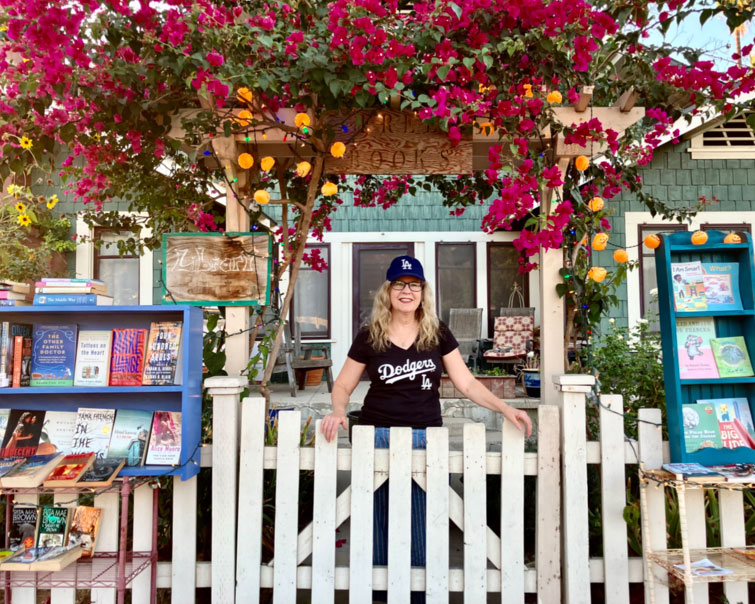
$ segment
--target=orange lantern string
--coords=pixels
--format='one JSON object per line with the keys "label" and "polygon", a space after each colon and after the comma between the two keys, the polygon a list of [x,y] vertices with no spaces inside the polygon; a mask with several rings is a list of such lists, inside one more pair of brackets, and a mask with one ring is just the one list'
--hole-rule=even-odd
{"label": "orange lantern string", "polygon": [[260,164],[261,169],[266,172],[272,169],[275,163],[274,158],[270,156],[266,156],[261,159]]}
{"label": "orange lantern string", "polygon": [[341,158],[345,153],[346,148],[343,142],[338,141],[333,143],[330,149],[331,155],[335,158]]}
{"label": "orange lantern string", "polygon": [[305,177],[310,172],[312,167],[310,163],[306,161],[302,161],[297,164],[296,168],[296,172],[299,177]]}
{"label": "orange lantern string", "polygon": [[645,246],[651,249],[655,249],[659,247],[661,242],[660,238],[655,234],[650,234],[645,237],[643,242]]}
{"label": "orange lantern string", "polygon": [[591,199],[588,203],[588,208],[594,213],[599,211],[603,209],[604,205],[604,200],[600,197],[596,196]]}
{"label": "orange lantern string", "polygon": [[609,237],[606,233],[599,233],[594,236],[592,243],[592,248],[597,251],[601,251],[605,250]]}
{"label": "orange lantern string", "polygon": [[691,237],[691,241],[693,245],[701,245],[705,244],[708,240],[708,234],[704,231],[700,230],[693,233]]}
{"label": "orange lantern string", "polygon": [[589,160],[585,155],[581,155],[576,158],[575,162],[575,166],[578,171],[583,172],[589,167]]}
{"label": "orange lantern string", "polygon": [[321,192],[323,196],[330,196],[334,195],[338,193],[338,189],[337,185],[333,183],[328,181],[321,187]]}
{"label": "orange lantern string", "polygon": [[265,205],[269,203],[270,199],[270,195],[267,191],[263,190],[257,190],[254,194],[254,201],[261,205]]}
{"label": "orange lantern string", "polygon": [[614,260],[618,263],[624,263],[628,261],[628,254],[626,250],[622,249],[618,249],[614,251],[613,256]]}
{"label": "orange lantern string", "polygon": [[252,167],[254,163],[254,159],[252,155],[248,153],[243,153],[238,156],[238,162],[239,166],[243,169],[248,169]]}
{"label": "orange lantern string", "polygon": [[605,268],[602,267],[592,266],[588,272],[587,277],[592,280],[598,283],[602,282],[605,278],[607,276],[607,272]]}

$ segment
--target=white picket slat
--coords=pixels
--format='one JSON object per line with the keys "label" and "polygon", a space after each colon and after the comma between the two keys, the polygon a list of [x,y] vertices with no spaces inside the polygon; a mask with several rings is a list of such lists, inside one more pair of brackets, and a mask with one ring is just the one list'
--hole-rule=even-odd
{"label": "white picket slat", "polygon": [[[743,495],[742,491],[720,489],[718,493],[721,522],[721,547],[743,547],[746,543],[744,520]],[[729,602],[748,604],[748,591],[746,582],[724,582],[724,592]]]}
{"label": "white picket slat", "polygon": [[317,420],[316,425],[315,456],[315,470],[313,504],[313,550],[312,557],[313,579],[311,603],[316,604],[332,604],[334,598],[336,518],[336,487],[337,471],[336,467],[338,438],[329,442],[319,434],[322,420]]}
{"label": "white picket slat", "polygon": [[427,429],[426,478],[427,503],[426,516],[426,600],[428,604],[448,604],[449,542],[449,526],[448,443],[448,428],[431,427]]}
{"label": "white picket slat", "polygon": [[[142,485],[133,491],[133,517],[140,520],[133,523],[133,531],[132,542],[134,551],[150,551],[152,547],[153,507],[153,488],[149,485]],[[150,602],[151,569],[147,568],[135,577],[131,584],[126,586],[132,588],[132,598],[134,602]]]}
{"label": "white picket slat", "polygon": [[[37,600],[37,589],[30,587],[14,587],[11,591],[12,604],[36,604]],[[19,494],[14,497],[15,505],[20,506],[26,504],[32,506],[37,506],[39,497],[37,495]],[[14,572],[10,575],[13,576]]]}
{"label": "white picket slat", "polygon": [[486,550],[483,546],[486,542],[487,533],[486,514],[486,485],[485,456],[486,444],[485,425],[478,423],[466,423],[463,427],[464,479],[464,602],[483,602],[486,597],[486,569],[487,565]]}
{"label": "white picket slat", "polygon": [[624,423],[622,397],[617,395],[603,395],[601,399],[600,416],[601,452],[601,520],[603,543],[605,601],[614,604],[629,604],[628,548],[615,546],[627,542],[627,532],[623,514],[626,506],[624,450]]}
{"label": "white picket slat", "polygon": [[239,468],[239,487],[236,586],[236,601],[258,604],[260,596],[260,579],[263,500],[263,452],[265,444],[265,398],[246,398],[242,404],[241,445]]}
{"label": "white picket slat", "polygon": [[173,479],[173,502],[172,511],[174,522],[174,526],[178,524],[182,529],[172,531],[171,599],[172,604],[193,604],[195,600],[195,588],[198,584],[196,554],[197,508],[197,493],[198,477],[195,476],[188,480],[184,481]]}
{"label": "white picket slat", "polygon": [[[53,588],[51,591],[51,595],[50,600],[51,604],[75,604],[76,598],[76,588]],[[77,504],[76,502],[77,496],[70,493],[62,494],[57,494],[56,492],[53,499],[54,503],[64,505],[62,506],[74,509]],[[69,512],[72,516],[73,511]]]}
{"label": "white picket slat", "polygon": [[504,421],[502,427],[501,495],[500,504],[500,592],[502,604],[523,604],[525,591],[524,532],[524,433],[516,428],[513,423]]}
{"label": "white picket slat", "polygon": [[278,469],[275,500],[276,509],[274,547],[275,556],[274,563],[274,585],[273,600],[274,604],[289,604],[296,601],[296,581],[298,526],[299,464],[299,446],[301,423],[301,411],[281,411],[278,415]]}
{"label": "white picket slat", "polygon": [[550,405],[541,405],[538,409],[538,465],[536,517],[537,526],[536,535],[536,546],[537,594],[540,602],[561,602],[561,561],[560,557],[561,545],[561,513],[560,496],[561,490],[560,467],[560,424],[558,407]]}
{"label": "white picket slat", "polygon": [[[707,544],[706,526],[705,505],[705,489],[686,489],[685,492],[687,512],[687,527],[689,543],[689,548],[704,548]],[[695,604],[708,604],[709,600],[709,589],[707,584],[698,584],[693,585],[693,595]]]}
{"label": "white picket slat", "polygon": [[390,428],[390,443],[389,448],[390,460],[389,483],[388,576],[388,604],[409,604],[411,587],[410,581],[411,561],[410,551],[411,539],[411,513],[406,513],[410,510],[411,500],[412,429],[402,428]]}
{"label": "white picket slat", "polygon": [[350,525],[351,529],[349,573],[349,598],[351,602],[368,602],[372,601],[373,521],[374,495],[373,487],[374,481],[374,426],[354,426],[352,433],[351,499],[350,504],[351,518]]}
{"label": "white picket slat", "polygon": [[[94,506],[102,509],[99,531],[95,546],[95,552],[114,552],[118,550],[120,523],[120,497],[118,493],[105,493],[94,497]],[[117,593],[115,588],[99,588],[91,590],[92,602],[99,604],[115,604]]]}

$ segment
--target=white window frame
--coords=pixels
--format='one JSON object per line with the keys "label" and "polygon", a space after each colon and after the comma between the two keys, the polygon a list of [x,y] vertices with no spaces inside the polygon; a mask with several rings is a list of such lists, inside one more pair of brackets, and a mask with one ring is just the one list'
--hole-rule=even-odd
{"label": "white window frame", "polygon": [[[721,122],[696,134],[690,138],[690,143],[687,151],[693,160],[718,159],[755,159],[755,145],[751,146],[704,146],[704,133],[721,128],[726,128],[727,122]],[[755,132],[751,132],[754,139],[755,137]]]}

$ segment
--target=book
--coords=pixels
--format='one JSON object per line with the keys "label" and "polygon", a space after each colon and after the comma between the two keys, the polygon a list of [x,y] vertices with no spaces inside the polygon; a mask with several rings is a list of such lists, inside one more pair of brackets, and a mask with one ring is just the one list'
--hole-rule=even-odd
{"label": "book", "polygon": [[46,412],[42,411],[13,409],[9,415],[0,450],[0,457],[27,457],[35,455],[37,452]]}
{"label": "book", "polygon": [[63,487],[75,485],[85,474],[90,468],[94,462],[95,458],[94,453],[87,453],[83,454],[73,454],[64,456],[58,464],[47,477],[43,483],[43,487]]}
{"label": "book", "polygon": [[36,324],[34,328],[33,337],[30,386],[73,386],[73,377],[77,335],[77,324]]}
{"label": "book", "polygon": [[9,290],[0,290],[0,299],[5,300],[25,300],[28,295],[25,293],[21,293]]}
{"label": "book", "polygon": [[11,409],[0,408],[0,434],[4,437],[7,426],[9,419]]}
{"label": "book", "polygon": [[65,545],[72,508],[53,506],[41,506],[39,513],[39,520],[37,534],[36,547],[61,547]]}
{"label": "book", "polygon": [[0,324],[0,387],[6,387],[10,385],[11,374],[10,365],[12,350],[12,340],[10,334],[10,321],[2,321]]}
{"label": "book", "polygon": [[22,457],[16,457],[14,458],[4,458],[0,459],[0,487],[2,484],[2,477],[9,473],[11,471],[26,459]]}
{"label": "book", "polygon": [[71,453],[76,426],[77,412],[49,411],[45,414],[43,425],[36,454],[62,453],[67,454]]}
{"label": "book", "polygon": [[38,547],[31,550],[16,553],[0,563],[0,570],[6,571],[56,572],[62,570],[81,557],[83,553],[81,547],[70,547],[56,546],[54,547]]}
{"label": "book", "polygon": [[17,336],[14,337],[12,381],[12,387],[16,388],[29,386],[31,375],[31,364],[32,342],[31,337]]}
{"label": "book", "polygon": [[0,364],[4,369],[0,368],[0,372],[3,372],[9,379],[12,378],[15,341],[15,336],[21,336],[25,338],[32,338],[32,325],[30,324],[7,322],[2,322],[2,334],[0,334],[0,346],[3,356],[0,360]]}
{"label": "book", "polygon": [[704,274],[701,262],[695,261],[693,262],[671,263],[671,274],[674,298],[675,309],[677,312],[684,311],[699,311],[707,309],[705,294]]}
{"label": "book", "polygon": [[35,282],[35,286],[40,287],[52,286],[56,284],[65,285],[73,284],[82,285],[107,285],[104,281],[96,279],[86,278],[56,278],[44,277],[39,281]]}
{"label": "book", "polygon": [[735,262],[711,263],[702,263],[707,310],[743,310],[739,287],[739,264]]}
{"label": "book", "polygon": [[142,374],[147,330],[143,328],[113,329],[113,337],[109,385],[114,386],[138,386],[142,384]]}
{"label": "book", "polygon": [[744,446],[755,448],[755,430],[747,398],[741,397],[737,398],[703,399],[696,400],[696,404],[709,404],[714,406],[722,435],[722,440],[724,447],[733,448]]}
{"label": "book", "polygon": [[87,306],[108,305],[113,305],[113,297],[111,296],[90,293],[70,294],[38,294],[34,294],[33,303],[35,305],[64,306],[69,305],[83,305]]}
{"label": "book", "polygon": [[25,300],[0,300],[0,307],[9,307],[24,306],[28,306],[32,305],[32,302]]}
{"label": "book", "polygon": [[12,509],[10,526],[8,536],[8,548],[15,552],[21,549],[26,549],[34,547],[39,519],[39,511],[37,507],[21,506],[14,506]]}
{"label": "book", "polygon": [[126,462],[126,458],[114,459],[109,459],[96,459],[92,465],[78,482],[77,486],[94,488],[110,486]]}
{"label": "book", "polygon": [[182,325],[181,320],[171,322],[152,322],[150,326],[149,335],[146,346],[142,385],[172,385],[181,383],[180,352]]}
{"label": "book", "polygon": [[181,412],[156,411],[153,418],[152,429],[145,461],[145,465],[175,465],[180,463],[181,443]]}
{"label": "book", "polygon": [[0,290],[11,291],[15,292],[29,294],[31,289],[29,284],[27,283],[18,282],[5,279],[0,279]]}
{"label": "book", "polygon": [[721,378],[740,377],[750,377],[755,375],[752,367],[744,337],[740,336],[733,337],[713,338],[711,343],[714,358]]}
{"label": "book", "polygon": [[678,318],[676,324],[676,333],[677,349],[680,379],[714,379],[719,377],[719,371],[713,353],[711,341],[716,337],[714,317],[701,317],[699,318]]}
{"label": "book", "polygon": [[53,295],[60,294],[90,294],[107,295],[107,288],[103,286],[96,286],[80,284],[66,286],[61,284],[60,286],[46,287],[36,287],[35,292],[37,294],[49,294]]}
{"label": "book", "polygon": [[143,464],[153,416],[153,412],[147,411],[124,409],[119,409],[116,414],[115,420],[107,456],[108,459],[126,459],[126,466],[138,466]]}
{"label": "book", "polygon": [[67,542],[68,547],[80,546],[82,551],[82,557],[91,557],[95,549],[97,536],[102,512],[101,508],[86,506],[77,506],[74,511],[69,530]]}
{"label": "book", "polygon": [[669,463],[663,464],[662,468],[669,473],[676,475],[682,475],[685,480],[693,482],[721,482],[725,481],[725,477],[721,474],[715,471],[710,468],[694,462],[687,463]]}
{"label": "book", "polygon": [[110,366],[110,354],[112,339],[112,330],[83,330],[79,332],[74,378],[74,386],[107,386],[108,382]]}
{"label": "book", "polygon": [[64,456],[60,454],[53,453],[48,455],[37,455],[27,458],[20,464],[2,478],[2,488],[32,488],[37,487],[42,484],[44,480]]}
{"label": "book", "polygon": [[724,465],[710,466],[710,470],[722,475],[727,482],[744,483],[755,483],[755,466],[752,464],[728,464]]}
{"label": "book", "polygon": [[[690,566],[691,574],[697,576],[718,576],[732,574],[732,570],[719,566],[715,564],[707,558],[691,562]],[[685,563],[673,565],[678,569],[685,570]]]}
{"label": "book", "polygon": [[96,459],[104,459],[107,455],[115,414],[115,409],[84,408],[79,408],[77,414],[73,440],[71,448],[71,453],[79,454],[93,452]]}
{"label": "book", "polygon": [[686,452],[691,453],[707,447],[722,448],[722,443],[719,423],[713,406],[702,404],[682,404],[683,420],[683,429]]}

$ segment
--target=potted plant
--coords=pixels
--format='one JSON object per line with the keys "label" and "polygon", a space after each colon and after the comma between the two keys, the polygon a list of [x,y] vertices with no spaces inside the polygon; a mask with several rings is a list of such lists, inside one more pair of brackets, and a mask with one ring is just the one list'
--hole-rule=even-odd
{"label": "potted plant", "polygon": [[528,397],[536,398],[540,398],[540,375],[539,356],[533,351],[528,352],[521,370],[522,372],[522,379],[525,390]]}
{"label": "potted plant", "polygon": [[[501,367],[494,367],[494,368],[479,372],[474,373],[476,379],[494,394],[500,398],[508,399],[515,398],[515,387],[516,377],[509,374],[506,370]],[[443,375],[441,379],[440,398],[465,398],[463,394],[456,389],[448,376]]]}

